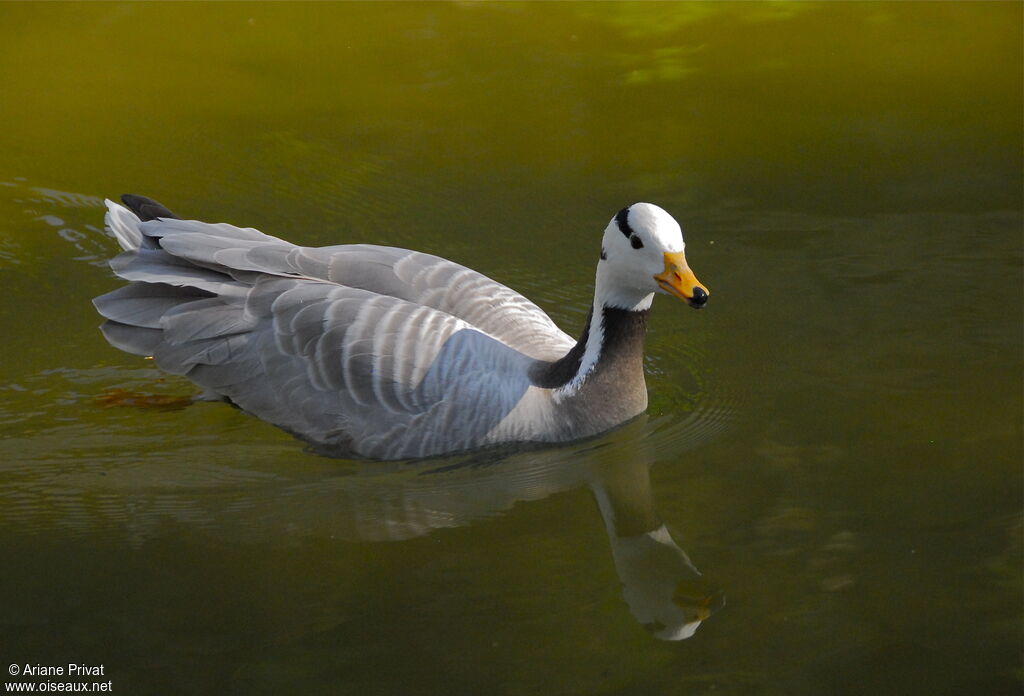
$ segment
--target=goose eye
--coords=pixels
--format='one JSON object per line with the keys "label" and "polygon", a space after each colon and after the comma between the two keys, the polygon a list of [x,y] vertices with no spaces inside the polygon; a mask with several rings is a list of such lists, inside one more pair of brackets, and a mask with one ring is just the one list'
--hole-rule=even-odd
{"label": "goose eye", "polygon": [[634,234],[634,235],[630,236],[630,242],[631,246],[635,249],[639,249],[644,246],[642,240],[638,236]]}

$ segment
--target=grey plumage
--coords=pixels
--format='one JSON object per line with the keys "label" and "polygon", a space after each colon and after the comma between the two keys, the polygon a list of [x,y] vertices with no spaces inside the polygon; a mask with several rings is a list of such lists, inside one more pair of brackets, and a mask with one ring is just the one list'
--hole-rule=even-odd
{"label": "grey plumage", "polygon": [[124,199],[132,211],[108,200],[107,223],[125,252],[111,260],[111,269],[130,284],[95,299],[105,337],[113,346],[137,355],[152,356],[158,366],[204,387],[208,396],[219,397],[310,442],[322,452],[388,459],[422,457],[506,442],[568,440],[595,434],[643,412],[647,402],[642,365],[643,322],[661,265],[659,247],[669,257],[682,259],[679,225],[657,206],[635,204],[633,229],[649,241],[643,255],[630,256],[613,221],[605,231],[604,246],[616,252],[598,268],[594,321],[578,344],[559,329],[541,309],[515,291],[457,263],[415,251],[363,244],[311,248],[297,246],[250,228],[179,219],[157,202],[133,195]]}
{"label": "grey plumage", "polygon": [[111,261],[115,274],[132,283],[94,300],[98,312],[108,319],[102,330],[112,345],[136,354],[151,355],[162,370],[181,375],[325,449],[383,458],[422,456],[478,446],[490,430],[514,407],[530,384],[525,369],[534,359],[559,353],[559,346],[572,343],[539,308],[509,289],[459,265],[427,254],[370,245],[344,245],[315,249],[298,247],[251,229],[176,219],[133,220],[121,206],[110,204],[109,222],[120,240],[138,244]]}

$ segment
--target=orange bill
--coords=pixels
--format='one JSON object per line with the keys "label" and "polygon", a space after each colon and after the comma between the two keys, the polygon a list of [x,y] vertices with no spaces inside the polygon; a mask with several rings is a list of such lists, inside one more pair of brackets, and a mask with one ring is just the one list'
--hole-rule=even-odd
{"label": "orange bill", "polygon": [[667,293],[687,301],[694,307],[702,307],[707,301],[709,292],[705,286],[699,282],[694,274],[690,269],[682,252],[665,252],[664,257],[665,267],[663,272],[654,276],[660,287]]}

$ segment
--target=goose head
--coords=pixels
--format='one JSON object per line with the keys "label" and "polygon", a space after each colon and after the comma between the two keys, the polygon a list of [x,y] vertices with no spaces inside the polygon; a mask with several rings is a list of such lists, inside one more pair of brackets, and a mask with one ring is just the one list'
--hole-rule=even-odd
{"label": "goose head", "polygon": [[657,205],[639,202],[621,210],[613,217],[604,231],[601,256],[597,273],[597,300],[605,306],[637,311],[649,308],[654,293],[668,294],[686,301],[691,307],[700,308],[706,304],[709,294],[707,288],[699,282],[689,267],[684,254],[685,248],[681,227],[671,215]]}

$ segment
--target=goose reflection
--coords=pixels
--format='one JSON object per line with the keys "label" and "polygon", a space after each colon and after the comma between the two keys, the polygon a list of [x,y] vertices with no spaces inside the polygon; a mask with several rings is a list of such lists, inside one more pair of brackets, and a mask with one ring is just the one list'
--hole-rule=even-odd
{"label": "goose reflection", "polygon": [[238,466],[238,452],[170,470],[163,461],[144,460],[125,466],[61,474],[63,493],[58,500],[34,487],[0,493],[9,521],[30,532],[54,525],[54,506],[59,504],[59,527],[77,536],[97,536],[115,527],[126,531],[132,544],[139,546],[165,533],[169,524],[190,528],[234,544],[254,544],[266,548],[297,546],[310,538],[368,542],[400,541],[426,535],[440,529],[464,526],[502,513],[516,504],[543,499],[555,494],[589,486],[606,530],[614,566],[621,583],[624,600],[635,619],[661,640],[680,640],[692,636],[702,622],[724,603],[724,595],[701,575],[671,535],[654,508],[650,476],[650,464],[666,452],[681,452],[711,431],[706,415],[697,421],[656,422],[643,417],[598,440],[580,445],[520,452],[486,452],[468,456],[406,463],[343,463],[301,471],[301,462],[290,474],[286,465],[273,466],[273,473]]}
{"label": "goose reflection", "polygon": [[687,555],[676,543],[654,509],[650,484],[649,467],[641,463],[620,462],[598,465],[595,479],[590,484],[603,518],[610,543],[616,571],[622,583],[624,597],[634,617],[658,638],[665,640],[682,640],[692,636],[701,623],[725,603],[724,593],[714,587],[694,566]]}
{"label": "goose reflection", "polygon": [[[591,446],[509,454],[484,453],[459,460],[396,466],[392,472],[347,476],[293,488],[289,494],[303,500],[304,518],[310,532],[326,532],[348,540],[371,541],[403,540],[428,534],[436,529],[462,526],[510,508],[518,502],[536,500],[585,486],[590,487],[606,529],[615,568],[622,585],[624,599],[635,619],[660,640],[682,640],[692,636],[701,623],[725,603],[724,594],[702,575],[673,538],[654,507],[649,470],[658,441],[674,438],[673,427],[658,431],[644,417],[617,431],[613,436]],[[295,506],[288,505],[288,529],[298,533],[301,522],[295,518]]]}

